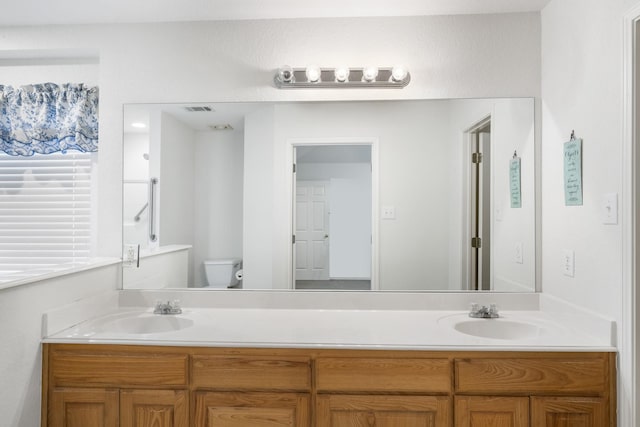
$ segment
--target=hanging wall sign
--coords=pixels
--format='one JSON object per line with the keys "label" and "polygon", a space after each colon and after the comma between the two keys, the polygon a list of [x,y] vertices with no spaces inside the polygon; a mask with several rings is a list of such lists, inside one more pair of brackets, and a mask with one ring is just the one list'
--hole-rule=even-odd
{"label": "hanging wall sign", "polygon": [[509,172],[510,182],[510,208],[521,208],[521,160],[515,152],[513,157],[510,161],[510,168]]}
{"label": "hanging wall sign", "polygon": [[580,206],[583,204],[582,173],[582,139],[577,139],[572,135],[571,140],[564,143],[564,184],[565,206]]}

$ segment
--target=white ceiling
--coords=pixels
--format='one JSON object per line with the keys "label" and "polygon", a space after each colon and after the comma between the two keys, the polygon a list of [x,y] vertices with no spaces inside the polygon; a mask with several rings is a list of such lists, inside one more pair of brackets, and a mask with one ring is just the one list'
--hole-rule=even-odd
{"label": "white ceiling", "polygon": [[0,16],[0,25],[38,25],[47,24],[153,22],[217,20],[325,17],[401,16],[527,12],[539,11],[551,0],[347,0],[324,0],[315,2],[294,0],[95,0],[22,0],[3,5],[3,12]]}

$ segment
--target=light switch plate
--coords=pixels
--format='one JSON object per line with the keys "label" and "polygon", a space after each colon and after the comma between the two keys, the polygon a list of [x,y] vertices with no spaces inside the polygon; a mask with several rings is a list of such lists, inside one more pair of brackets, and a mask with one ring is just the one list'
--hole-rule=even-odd
{"label": "light switch plate", "polygon": [[618,224],[618,193],[609,193],[603,195],[602,204],[602,224]]}

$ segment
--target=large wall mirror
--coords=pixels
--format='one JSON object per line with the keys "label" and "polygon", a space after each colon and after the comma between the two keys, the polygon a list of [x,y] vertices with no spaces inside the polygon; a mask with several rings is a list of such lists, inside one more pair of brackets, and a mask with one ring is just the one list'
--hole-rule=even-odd
{"label": "large wall mirror", "polygon": [[133,104],[124,106],[123,247],[123,288],[128,289],[157,289],[161,288],[416,291],[475,291],[535,292],[536,243],[534,102],[532,98],[496,99],[247,103]]}

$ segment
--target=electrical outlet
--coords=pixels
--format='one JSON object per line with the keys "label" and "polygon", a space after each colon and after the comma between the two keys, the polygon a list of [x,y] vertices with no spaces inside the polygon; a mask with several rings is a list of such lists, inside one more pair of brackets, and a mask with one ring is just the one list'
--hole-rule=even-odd
{"label": "electrical outlet", "polygon": [[395,219],[395,207],[391,206],[386,206],[382,207],[382,219]]}
{"label": "electrical outlet", "polygon": [[564,250],[563,253],[562,268],[563,274],[569,277],[574,277],[575,271],[575,254],[573,250]]}
{"label": "electrical outlet", "polygon": [[128,244],[124,246],[123,257],[123,262],[124,266],[132,267],[133,266],[137,266],[138,262],[138,253],[139,245],[135,244]]}

